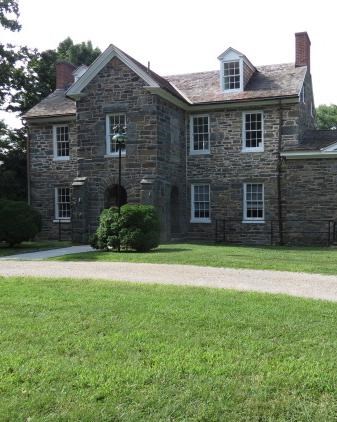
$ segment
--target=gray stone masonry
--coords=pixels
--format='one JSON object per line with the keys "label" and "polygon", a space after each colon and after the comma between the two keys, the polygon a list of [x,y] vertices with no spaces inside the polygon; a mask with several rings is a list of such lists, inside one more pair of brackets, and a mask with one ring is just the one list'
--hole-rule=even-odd
{"label": "gray stone masonry", "polygon": [[[126,155],[122,157],[122,185],[126,191],[128,203],[154,204],[160,212],[162,241],[178,236],[198,240],[225,240],[229,242],[263,244],[280,242],[279,224],[278,171],[280,167],[281,209],[284,220],[284,237],[286,242],[325,242],[328,234],[323,222],[314,223],[310,220],[334,220],[337,216],[337,159],[280,161],[279,152],[298,145],[306,128],[313,128],[314,120],[311,111],[313,104],[311,77],[307,76],[304,83],[305,101],[288,104],[276,104],[242,108],[234,105],[230,108],[206,111],[210,119],[210,154],[190,155],[189,113],[144,89],[145,82],[115,57],[97,74],[84,90],[84,96],[76,102],[76,120],[64,120],[70,127],[70,161],[53,161],[52,122],[30,124],[30,145],[31,203],[42,215],[44,226],[40,237],[58,239],[61,230],[61,238],[85,242],[97,228],[99,215],[105,205],[106,192],[118,183],[118,156],[106,156],[106,114],[121,113],[126,114],[127,124]],[[264,152],[242,152],[243,111],[264,111]],[[243,183],[264,183],[265,223],[243,223]],[[191,184],[208,183],[211,190],[211,223],[191,223]],[[55,221],[55,187],[70,186],[72,194],[72,223],[63,223],[60,227]],[[319,232],[306,237],[302,232]]]}

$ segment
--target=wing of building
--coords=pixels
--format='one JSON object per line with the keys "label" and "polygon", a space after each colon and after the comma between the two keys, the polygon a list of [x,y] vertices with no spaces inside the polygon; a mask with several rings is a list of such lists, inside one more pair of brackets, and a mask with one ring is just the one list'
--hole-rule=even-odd
{"label": "wing of building", "polygon": [[301,243],[330,242],[334,239],[337,214],[337,131],[319,131],[315,129],[315,111],[310,68],[310,40],[307,32],[295,33],[295,63],[256,66],[242,53],[229,46],[218,58],[218,70],[179,75],[160,76],[112,44],[89,66],[75,67],[68,62],[57,63],[56,90],[24,115],[29,128],[28,162],[30,202],[43,216],[43,237],[52,239],[59,238],[85,242],[97,227],[98,217],[103,209],[117,204],[118,191],[119,151],[114,137],[116,124],[126,128],[127,140],[121,151],[121,167],[122,183],[120,199],[123,203],[155,204],[160,214],[163,240],[178,238],[246,243]]}

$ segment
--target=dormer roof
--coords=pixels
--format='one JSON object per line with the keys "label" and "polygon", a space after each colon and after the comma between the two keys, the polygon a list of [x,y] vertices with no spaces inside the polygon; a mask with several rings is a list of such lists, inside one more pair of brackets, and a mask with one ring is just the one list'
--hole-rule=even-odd
{"label": "dormer roof", "polygon": [[239,51],[231,47],[228,47],[223,53],[218,56],[218,60],[223,61],[229,61],[234,60],[243,59],[246,64],[254,71],[257,69],[255,67],[245,55]]}

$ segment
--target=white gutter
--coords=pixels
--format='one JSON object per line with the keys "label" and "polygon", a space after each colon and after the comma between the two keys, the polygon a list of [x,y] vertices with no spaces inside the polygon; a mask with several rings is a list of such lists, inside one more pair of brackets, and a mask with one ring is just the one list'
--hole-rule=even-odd
{"label": "white gutter", "polygon": [[295,152],[281,152],[281,157],[292,160],[309,159],[322,159],[333,158],[337,158],[337,151],[297,151]]}

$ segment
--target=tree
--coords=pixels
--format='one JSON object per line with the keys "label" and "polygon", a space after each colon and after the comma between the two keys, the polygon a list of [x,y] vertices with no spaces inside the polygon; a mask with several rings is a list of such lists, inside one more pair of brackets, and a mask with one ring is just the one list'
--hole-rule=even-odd
{"label": "tree", "polygon": [[[14,47],[13,45],[0,43],[0,108],[4,108],[4,103],[8,102],[8,96],[10,96],[14,84],[15,75],[18,71],[16,66],[19,62],[21,58],[20,49]],[[22,26],[18,23],[19,11],[18,5],[16,0],[0,0],[0,25],[3,29],[11,31],[19,31]]]}
{"label": "tree", "polygon": [[27,195],[26,160],[26,133],[25,128],[17,129],[11,129],[2,121],[0,121],[0,199],[4,198],[12,200],[26,200]]}
{"label": "tree", "polygon": [[12,94],[10,103],[7,107],[7,111],[15,111],[23,114],[49,94],[54,91],[56,79],[55,65],[58,60],[66,60],[77,66],[82,64],[89,65],[96,59],[101,52],[98,48],[93,48],[91,41],[74,44],[72,40],[68,37],[58,45],[57,49],[40,52],[38,50],[24,49],[20,49],[21,59],[21,65],[17,71],[12,84],[15,88],[15,93]]}
{"label": "tree", "polygon": [[12,31],[18,31],[21,29],[21,25],[19,24],[17,20],[19,16],[19,9],[18,4],[16,0],[1,0],[0,3],[0,24],[3,28],[8,29]]}
{"label": "tree", "polygon": [[316,117],[317,125],[319,129],[337,129],[337,105],[333,104],[327,105],[324,104],[317,107],[316,112]]}

